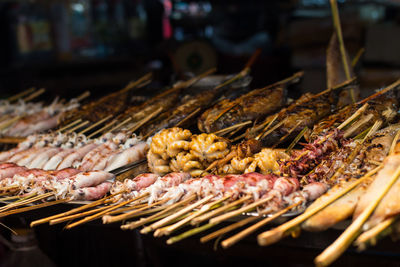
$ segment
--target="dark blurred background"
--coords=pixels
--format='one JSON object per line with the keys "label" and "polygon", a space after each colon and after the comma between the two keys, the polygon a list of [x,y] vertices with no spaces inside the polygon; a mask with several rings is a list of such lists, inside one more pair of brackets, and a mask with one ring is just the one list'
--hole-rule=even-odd
{"label": "dark blurred background", "polygon": [[[217,65],[219,73],[233,73],[239,71],[257,47],[264,51],[253,68],[253,87],[263,86],[301,69],[307,71],[301,88],[306,91],[319,91],[325,88],[325,52],[332,30],[329,0],[238,1],[128,0],[2,0],[0,4],[0,91],[3,95],[33,86],[47,88],[49,94],[71,97],[85,90],[100,93],[118,89],[137,76],[151,70],[155,71],[158,80],[165,84],[182,77],[188,72],[198,73]],[[363,90],[375,89],[400,77],[400,1],[392,0],[370,1],[340,0],[339,5],[346,46],[351,56],[355,56],[360,49],[365,48],[365,52],[356,68]]]}

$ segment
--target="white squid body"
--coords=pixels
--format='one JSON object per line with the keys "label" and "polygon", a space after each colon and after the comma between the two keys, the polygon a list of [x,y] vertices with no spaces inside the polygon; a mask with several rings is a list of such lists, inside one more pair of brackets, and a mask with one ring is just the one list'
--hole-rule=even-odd
{"label": "white squid body", "polygon": [[118,168],[128,164],[139,160],[145,158],[149,147],[147,143],[145,142],[140,142],[134,146],[125,150],[122,152],[116,155],[112,158],[111,159],[107,164],[105,171],[110,171]]}
{"label": "white squid body", "polygon": [[74,190],[80,188],[94,186],[98,185],[108,180],[114,179],[115,175],[111,173],[103,171],[92,171],[90,172],[86,172],[80,173],[70,178],[72,181],[73,179],[72,185],[72,189]]}
{"label": "white squid body", "polygon": [[35,157],[32,161],[28,166],[28,168],[43,168],[43,167],[50,158],[60,152],[61,149],[59,148],[51,148],[46,151],[42,153]]}
{"label": "white squid body", "polygon": [[[23,166],[29,166],[32,161],[39,155],[42,153],[46,152],[48,150],[52,148],[46,147],[39,149],[30,153],[26,153],[22,158],[17,161],[16,162],[18,165]],[[15,161],[11,161],[13,162],[15,163]]]}
{"label": "white squid body", "polygon": [[65,149],[52,156],[50,159],[44,166],[43,169],[46,170],[55,170],[60,163],[62,162],[65,157],[74,152],[74,150],[72,149]]}
{"label": "white squid body", "polygon": [[58,170],[71,167],[74,162],[82,160],[83,157],[92,150],[99,146],[99,145],[94,143],[90,143],[78,149],[64,158],[58,166],[57,165],[57,170]]}

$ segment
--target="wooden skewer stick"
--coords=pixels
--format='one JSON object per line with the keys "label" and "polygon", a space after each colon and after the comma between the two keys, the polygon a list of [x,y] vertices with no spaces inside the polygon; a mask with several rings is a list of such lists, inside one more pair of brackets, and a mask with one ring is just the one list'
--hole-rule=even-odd
{"label": "wooden skewer stick", "polygon": [[367,231],[363,233],[356,239],[354,243],[359,248],[357,249],[361,251],[366,249],[368,244],[370,244],[375,245],[379,236],[387,229],[398,219],[396,215],[395,217],[391,217],[378,224],[372,228]]}
{"label": "wooden skewer stick", "polygon": [[57,130],[57,132],[61,132],[81,122],[82,120],[83,119],[79,119],[77,120],[76,120],[61,128]]}
{"label": "wooden skewer stick", "polygon": [[[206,203],[214,197],[216,197],[214,195],[210,195],[188,206],[169,216],[159,221],[158,221],[147,227],[145,227],[149,229],[146,231],[153,231],[161,227],[166,225],[172,221],[194,209]],[[155,233],[155,236],[157,236],[157,233]]]}
{"label": "wooden skewer stick", "polygon": [[170,238],[165,242],[169,245],[173,244],[182,240],[189,237],[205,231],[215,226],[215,224],[208,223],[203,225],[189,230],[183,233],[173,237]]}
{"label": "wooden skewer stick", "polygon": [[108,116],[102,119],[95,123],[78,133],[78,135],[87,133],[88,132],[96,127],[100,125],[106,121],[112,118],[112,115],[108,115]]}
{"label": "wooden skewer stick", "polygon": [[[270,130],[266,131],[265,130],[264,128],[263,131],[254,139],[258,140],[264,138],[281,126],[286,122],[287,118],[287,117],[278,123],[273,127]],[[269,128],[269,124],[266,128],[267,129]]]}
{"label": "wooden skewer stick", "polygon": [[301,204],[302,203],[301,201],[293,204],[275,213],[271,216],[264,219],[249,227],[229,238],[221,242],[222,248],[226,248],[230,247],[238,242],[247,236],[251,234],[267,224],[271,222],[285,213]]}
{"label": "wooden skewer stick", "polygon": [[114,210],[133,202],[146,197],[150,194],[148,193],[146,193],[129,200],[128,200],[112,206],[107,209],[93,215],[86,217],[85,218],[74,223],[70,224],[66,226],[66,229],[70,229],[77,226],[82,224],[96,219],[101,217],[107,213]]}
{"label": "wooden skewer stick", "polygon": [[175,127],[179,127],[189,120],[191,119],[201,111],[201,107],[199,107],[183,119],[176,124]]}
{"label": "wooden skewer stick", "polygon": [[217,205],[230,198],[231,196],[232,195],[228,195],[205,205],[195,212],[187,217],[177,222],[176,223],[166,227],[158,229],[155,234],[157,233],[157,236],[168,235],[182,226],[188,223],[193,219],[203,214],[209,210],[213,207]]}
{"label": "wooden skewer stick", "polygon": [[400,84],[400,78],[393,83],[385,88],[379,91],[364,99],[358,102],[357,104],[362,104],[367,102],[371,100],[372,99],[376,98],[376,97],[385,93],[399,86]]}
{"label": "wooden skewer stick", "polygon": [[305,134],[309,129],[307,126],[305,127],[304,127],[300,133],[296,136],[288,147],[285,151],[286,153],[290,153],[294,147]]}
{"label": "wooden skewer stick", "polygon": [[30,101],[39,96],[45,92],[45,90],[46,89],[42,88],[32,94],[24,98],[23,99],[24,102],[26,102]]}
{"label": "wooden skewer stick", "polygon": [[0,202],[11,200],[21,198],[21,196],[17,195],[15,196],[5,197],[0,199]]}
{"label": "wooden skewer stick", "polygon": [[79,96],[75,98],[77,102],[80,102],[84,99],[90,96],[91,92],[90,94],[90,91],[86,91],[80,95]]}
{"label": "wooden skewer stick", "polygon": [[53,192],[48,192],[50,193],[42,194],[37,196],[29,197],[29,198],[19,202],[15,202],[5,206],[0,209],[0,214],[3,212],[12,208],[14,208],[28,204],[32,203],[39,200],[55,195],[54,194]]}
{"label": "wooden skewer stick", "polygon": [[111,132],[115,131],[119,129],[123,126],[130,122],[132,119],[132,117],[129,117],[123,121],[115,126],[108,131]]}
{"label": "wooden skewer stick", "polygon": [[246,122],[239,123],[223,129],[217,131],[212,134],[219,135],[225,135],[225,134],[230,132],[231,131],[241,127],[244,126],[251,124],[252,124],[252,121],[244,121]]}
{"label": "wooden skewer stick", "polygon": [[0,130],[3,130],[9,127],[14,123],[18,121],[18,120],[22,118],[22,116],[18,116],[14,117],[5,121],[0,124]]}
{"label": "wooden skewer stick", "polygon": [[363,113],[369,105],[370,104],[366,103],[365,104],[358,109],[357,109],[355,113],[354,113],[341,124],[336,128],[341,129],[342,129],[348,125],[351,122]]}
{"label": "wooden skewer stick", "polygon": [[369,172],[361,178],[355,181],[345,188],[342,189],[333,194],[322,203],[312,209],[306,211],[302,214],[291,220],[273,229],[263,233],[258,236],[258,243],[262,246],[266,246],[277,242],[281,239],[288,235],[294,230],[303,222],[312,216],[332,203],[350,191],[373,175],[382,168],[382,164]]}
{"label": "wooden skewer stick", "polygon": [[159,107],[158,109],[150,114],[145,118],[136,124],[127,131],[131,132],[135,132],[136,131],[146,123],[156,116],[162,112],[163,108],[164,107]]}
{"label": "wooden skewer stick", "polygon": [[12,186],[0,187],[0,191],[6,191],[14,189],[17,189],[21,186],[17,185],[10,185]]}
{"label": "wooden skewer stick", "polygon": [[120,90],[120,93],[123,93],[128,91],[140,85],[141,83],[149,81],[152,77],[152,73],[148,73],[146,74],[140,78],[134,81],[129,82],[124,88]]}
{"label": "wooden skewer stick", "polygon": [[193,219],[191,222],[192,225],[196,225],[204,221],[214,217],[230,209],[243,203],[252,198],[252,196],[248,195],[237,200],[223,206],[217,209],[198,217]]}
{"label": "wooden skewer stick", "polygon": [[46,207],[58,204],[63,203],[68,201],[68,199],[61,199],[59,200],[51,201],[42,203],[35,205],[30,206],[17,209],[15,209],[0,213],[0,218],[3,217],[10,215],[15,214],[21,213],[29,211]]}
{"label": "wooden skewer stick", "polygon": [[15,95],[8,98],[7,99],[8,102],[12,102],[17,100],[25,96],[26,95],[31,93],[37,89],[34,87],[32,87],[28,89]]}
{"label": "wooden skewer stick", "polygon": [[120,191],[120,192],[113,194],[101,199],[94,201],[90,203],[71,210],[69,211],[58,214],[44,218],[31,222],[30,227],[32,227],[45,223],[49,222],[51,220],[71,215],[90,208],[103,204],[107,201],[118,195],[122,193],[124,193],[124,191]]}
{"label": "wooden skewer stick", "polygon": [[278,145],[290,136],[295,129],[296,131],[297,127],[304,121],[300,121],[294,126],[283,136],[272,146],[272,148],[276,148],[277,144]]}
{"label": "wooden skewer stick", "polygon": [[108,129],[112,127],[117,121],[117,120],[113,119],[115,120],[113,120],[101,128],[99,129],[87,136],[88,138],[92,138],[93,137],[100,133],[104,132]]}
{"label": "wooden skewer stick", "polygon": [[103,206],[105,207],[102,207],[90,210],[82,213],[74,214],[67,216],[55,219],[53,219],[49,221],[49,225],[53,225],[58,224],[63,222],[68,221],[85,216],[93,214],[99,212],[108,208],[108,206]]}
{"label": "wooden skewer stick", "polygon": [[367,220],[386,194],[390,189],[394,183],[398,180],[400,173],[400,165],[394,173],[391,178],[389,182],[383,186],[382,190],[378,193],[376,197],[363,211],[341,235],[327,248],[318,256],[316,258],[314,263],[318,266],[328,266],[338,258],[351,244],[357,237],[360,233],[363,225]]}
{"label": "wooden skewer stick", "polygon": [[250,204],[240,208],[240,209],[229,212],[214,218],[210,219],[210,223],[217,224],[227,220],[233,217],[235,217],[242,214],[242,213],[250,211],[259,206],[264,204],[268,202],[274,198],[273,196],[268,196],[268,197],[260,199]]}
{"label": "wooden skewer stick", "polygon": [[130,212],[115,216],[106,215],[102,217],[103,224],[107,224],[116,222],[132,218],[133,217],[137,214],[143,211],[151,208],[158,205],[161,205],[170,200],[171,199],[167,198],[153,203],[149,205],[147,205],[141,208],[130,211]]}
{"label": "wooden skewer stick", "polygon": [[121,226],[121,229],[126,230],[131,230],[141,226],[150,222],[156,218],[158,218],[171,211],[194,200],[197,196],[194,194],[190,195],[184,199],[165,208],[165,207],[159,212],[147,218],[141,219],[138,221],[132,222]]}
{"label": "wooden skewer stick", "polygon": [[71,133],[78,129],[79,129],[84,126],[90,123],[88,122],[90,121],[85,121],[81,123],[70,129],[65,132],[66,133]]}

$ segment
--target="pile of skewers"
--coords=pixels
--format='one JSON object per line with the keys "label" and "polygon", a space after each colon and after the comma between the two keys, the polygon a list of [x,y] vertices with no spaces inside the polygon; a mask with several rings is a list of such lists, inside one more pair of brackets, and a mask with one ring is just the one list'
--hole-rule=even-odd
{"label": "pile of skewers", "polygon": [[[183,82],[178,83],[139,104],[129,103],[127,95],[132,88],[143,88],[150,80],[152,75],[147,75],[129,84],[121,90],[77,108],[77,100],[62,104],[55,102],[47,108],[39,107],[33,114],[57,109],[58,129],[48,134],[31,134],[15,148],[0,153],[0,192],[2,201],[13,201],[0,208],[0,217],[72,201],[87,200],[92,201],[75,209],[32,222],[31,227],[45,223],[55,224],[67,222],[66,230],[100,218],[104,224],[122,222],[121,229],[130,230],[144,227],[139,231],[144,234],[153,233],[155,237],[175,235],[167,240],[168,245],[207,231],[200,241],[206,242],[236,231],[232,236],[222,241],[220,246],[227,248],[286,214],[291,214],[294,218],[257,236],[258,243],[263,246],[272,244],[289,235],[297,236],[301,229],[308,231],[323,231],[353,216],[353,221],[340,237],[314,261],[320,266],[329,265],[353,243],[363,249],[389,233],[399,233],[399,201],[400,121],[398,116],[400,79],[357,103],[359,89],[345,50],[340,48],[339,59],[329,54],[331,50],[343,45],[340,30],[332,37],[328,51],[328,89],[316,94],[307,93],[290,102],[286,97],[287,88],[301,79],[302,72],[268,86],[230,98],[235,83],[248,76],[256,55],[251,58],[242,71],[211,88],[192,94],[187,93],[197,82],[216,71],[211,70]],[[19,122],[9,120],[8,114],[24,114],[11,104],[28,92],[0,104],[7,131],[17,128]],[[333,0],[334,19],[338,21],[337,8]],[[20,101],[20,105],[32,105],[25,99]],[[242,214],[251,214],[243,219]],[[29,125],[32,121],[24,120]]]}

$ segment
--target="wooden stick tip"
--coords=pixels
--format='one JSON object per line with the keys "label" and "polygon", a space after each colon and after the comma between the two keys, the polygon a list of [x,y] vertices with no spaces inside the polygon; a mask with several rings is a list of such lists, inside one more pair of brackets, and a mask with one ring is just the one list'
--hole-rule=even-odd
{"label": "wooden stick tip", "polygon": [[281,240],[283,236],[282,232],[278,231],[271,230],[258,235],[257,240],[259,245],[262,246],[267,246],[275,243]]}

